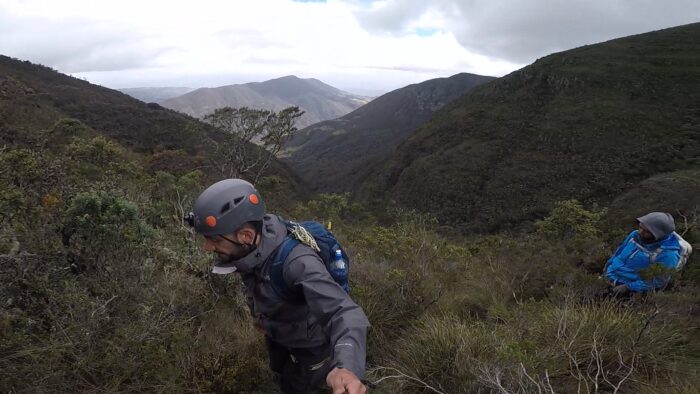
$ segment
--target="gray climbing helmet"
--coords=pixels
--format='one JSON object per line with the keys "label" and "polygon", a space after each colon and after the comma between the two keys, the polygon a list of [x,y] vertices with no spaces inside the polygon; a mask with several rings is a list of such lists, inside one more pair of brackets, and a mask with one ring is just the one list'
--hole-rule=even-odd
{"label": "gray climbing helmet", "polygon": [[184,218],[194,228],[196,232],[208,236],[230,234],[248,222],[262,221],[265,214],[265,208],[264,203],[258,191],[249,182],[239,179],[227,179],[218,182],[207,188],[195,201],[193,211]]}

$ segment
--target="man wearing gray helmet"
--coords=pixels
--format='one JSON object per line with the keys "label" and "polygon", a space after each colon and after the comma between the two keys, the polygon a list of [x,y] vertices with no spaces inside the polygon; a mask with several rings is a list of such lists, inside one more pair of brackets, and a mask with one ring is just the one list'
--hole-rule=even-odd
{"label": "man wearing gray helmet", "polygon": [[669,213],[661,212],[653,212],[637,218],[638,228],[630,233],[607,262],[605,270],[606,278],[610,281],[612,294],[616,296],[622,296],[631,292],[640,293],[665,287],[670,279],[668,275],[656,276],[648,280],[643,278],[643,272],[658,263],[669,271],[679,269],[687,258],[691,251],[690,245],[675,232],[675,223],[673,218]]}
{"label": "man wearing gray helmet", "polygon": [[205,190],[195,201],[193,212],[185,218],[204,239],[204,249],[219,256],[212,272],[223,274],[235,272],[240,274],[245,286],[249,307],[258,327],[265,332],[270,365],[284,393],[306,393],[322,388],[325,383],[333,389],[333,393],[364,393],[366,389],[360,380],[365,373],[366,336],[369,324],[363,311],[331,277],[319,256],[303,243],[294,247],[283,264],[282,276],[288,287],[298,293],[299,297],[291,300],[278,295],[270,279],[270,269],[280,246],[287,237],[287,227],[277,216],[265,213],[264,203],[258,191],[248,182],[238,179],[228,179],[216,183]]}

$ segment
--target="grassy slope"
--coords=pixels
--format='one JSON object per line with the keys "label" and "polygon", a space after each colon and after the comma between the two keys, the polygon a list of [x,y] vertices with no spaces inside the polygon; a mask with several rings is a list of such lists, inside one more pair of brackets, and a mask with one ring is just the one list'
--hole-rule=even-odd
{"label": "grassy slope", "polygon": [[[587,202],[607,203],[631,186],[654,174],[697,166],[700,153],[700,109],[696,103],[700,86],[700,24],[694,24],[583,47],[544,57],[533,64],[489,84],[479,87],[444,110],[397,149],[397,153],[365,189],[365,195],[389,189],[389,196],[404,205],[433,213],[444,223],[460,227],[464,231],[491,231],[504,229],[541,216],[558,200],[575,197]],[[692,196],[678,196],[679,200]]]}

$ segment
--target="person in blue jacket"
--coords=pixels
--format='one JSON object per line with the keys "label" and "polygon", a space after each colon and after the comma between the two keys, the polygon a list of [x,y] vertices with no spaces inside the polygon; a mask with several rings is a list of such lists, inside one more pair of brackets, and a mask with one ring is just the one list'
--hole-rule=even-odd
{"label": "person in blue jacket", "polygon": [[648,279],[643,279],[643,272],[656,264],[660,264],[669,270],[675,270],[681,258],[681,246],[675,232],[675,223],[673,218],[669,213],[661,212],[653,212],[637,218],[639,228],[629,234],[608,261],[605,268],[605,275],[612,287],[612,293],[616,296],[621,296],[630,292],[641,293],[665,287],[671,278],[667,275],[658,276]]}

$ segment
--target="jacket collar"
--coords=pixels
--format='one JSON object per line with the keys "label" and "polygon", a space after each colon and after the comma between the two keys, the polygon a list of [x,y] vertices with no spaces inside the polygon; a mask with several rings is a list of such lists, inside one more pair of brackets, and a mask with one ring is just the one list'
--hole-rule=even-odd
{"label": "jacket collar", "polygon": [[675,238],[674,233],[669,234],[668,236],[660,240],[657,240],[650,243],[644,243],[639,235],[638,230],[634,230],[634,239],[637,244],[648,250],[655,250],[660,248],[665,249],[671,249],[678,248],[676,244],[673,240]]}
{"label": "jacket collar", "polygon": [[277,249],[284,240],[287,234],[287,229],[284,223],[275,215],[265,215],[263,221],[263,225],[261,237],[261,242],[255,250],[239,260],[235,260],[231,262],[236,268],[236,270],[243,274],[251,272],[262,265]]}

